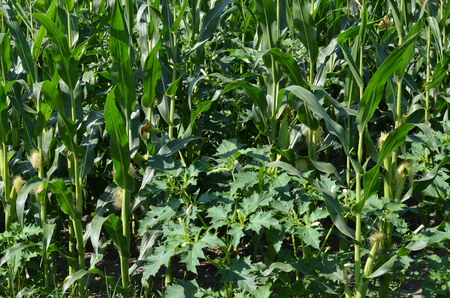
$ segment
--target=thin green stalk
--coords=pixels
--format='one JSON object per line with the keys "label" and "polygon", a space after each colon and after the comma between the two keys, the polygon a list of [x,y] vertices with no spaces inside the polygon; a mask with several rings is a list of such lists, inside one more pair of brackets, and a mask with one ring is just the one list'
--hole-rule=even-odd
{"label": "thin green stalk", "polygon": [[[426,79],[426,83],[428,83],[430,82],[431,74],[431,60],[430,56],[431,42],[431,27],[429,23],[428,25],[428,31],[427,50],[427,64]],[[425,121],[429,121],[430,116],[429,109],[429,90],[427,87],[426,94],[426,102],[425,117]]]}
{"label": "thin green stalk", "polygon": [[[178,66],[177,61],[177,32],[173,32],[173,47],[174,45],[173,54],[173,63],[172,78],[172,82],[175,82],[177,78],[177,70]],[[169,139],[172,140],[173,138],[174,121],[175,109],[175,99],[176,95],[172,95],[170,105],[169,126]],[[176,6],[175,4],[173,10],[173,15],[176,16]]]}
{"label": "thin green stalk", "polygon": [[[361,272],[361,248],[359,245],[355,245],[355,287],[358,288],[360,280]],[[356,204],[360,202],[361,198],[361,174],[356,173]],[[356,214],[356,233],[355,238],[360,244],[361,240],[361,214]],[[358,152],[358,163],[361,164],[363,151],[363,133],[359,133]]]}
{"label": "thin green stalk", "polygon": [[[4,186],[5,202],[10,205],[11,181],[7,156],[7,146],[6,144],[2,144],[1,153],[0,151],[2,160],[1,163],[2,169],[2,178],[4,182]],[[9,231],[13,216],[12,214],[15,210],[11,210],[5,209],[5,227],[6,231]]]}

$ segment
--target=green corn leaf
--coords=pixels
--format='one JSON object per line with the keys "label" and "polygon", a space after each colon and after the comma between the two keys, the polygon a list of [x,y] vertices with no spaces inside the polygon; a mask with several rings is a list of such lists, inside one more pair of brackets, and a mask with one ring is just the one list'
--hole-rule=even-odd
{"label": "green corn leaf", "polygon": [[85,269],[81,269],[76,272],[72,274],[64,284],[62,289],[63,293],[67,291],[73,284],[74,283],[88,274],[97,274],[103,277],[104,277],[104,272],[99,269],[91,269],[87,271]]}
{"label": "green corn leaf", "polygon": [[107,97],[104,110],[104,115],[106,123],[106,129],[110,137],[110,145],[111,155],[116,173],[115,171],[114,182],[123,189],[126,189],[130,191],[134,191],[134,180],[128,173],[130,162],[130,153],[128,137],[122,117],[117,108],[113,90],[112,90]]}
{"label": "green corn leaf", "polygon": [[81,142],[80,147],[85,153],[84,158],[80,162],[80,176],[84,179],[89,173],[93,167],[95,158],[95,149],[98,143],[99,139],[99,126],[102,124],[97,122],[88,127],[88,128],[84,134]]}
{"label": "green corn leaf", "polygon": [[364,191],[364,196],[362,200],[357,204],[352,207],[353,214],[361,214],[366,200],[371,196],[376,193],[379,189],[379,184],[380,176],[379,169],[385,158],[387,158],[390,154],[404,143],[407,135],[410,130],[416,125],[413,124],[404,124],[391,132],[386,139],[380,152],[378,157],[378,161],[376,165],[364,175],[363,181]]}
{"label": "green corn leaf", "polygon": [[213,36],[217,28],[220,23],[224,9],[234,1],[232,0],[224,0],[214,6],[206,15],[204,19],[200,35],[196,43],[193,48],[189,50],[186,54],[186,56],[202,45],[209,39]]}
{"label": "green corn leaf", "polygon": [[299,67],[296,61],[290,54],[282,52],[277,48],[273,48],[268,51],[276,62],[276,63],[282,67],[282,71],[289,76],[294,85],[302,86],[305,87],[305,81],[304,81]]}
{"label": "green corn leaf", "polygon": [[371,118],[381,100],[386,82],[398,67],[398,62],[404,55],[410,51],[420,32],[418,32],[407,39],[388,56],[381,66],[375,73],[369,82],[364,92],[363,97],[360,102],[358,110],[358,114],[356,120],[358,132],[363,133],[367,124]]}
{"label": "green corn leaf", "polygon": [[[91,242],[94,252],[95,255],[98,255],[100,248],[100,239],[101,229],[103,225],[103,223],[109,218],[96,214],[92,220],[90,226],[90,236]],[[87,230],[86,233],[88,232]]]}
{"label": "green corn leaf", "polygon": [[7,6],[3,5],[0,9],[7,24],[10,32],[14,40],[15,44],[15,49],[21,59],[23,67],[27,73],[31,76],[33,82],[37,81],[36,74],[36,67],[33,61],[30,48],[23,34],[22,29],[15,16],[14,12]]}
{"label": "green corn leaf", "polygon": [[144,64],[143,69],[143,84],[145,92],[142,101],[142,105],[147,108],[151,108],[156,97],[156,89],[157,83],[161,76],[162,72],[161,66],[157,56],[158,56],[159,49],[161,44],[159,41],[158,44],[152,49],[150,53],[147,57]]}
{"label": "green corn leaf", "polygon": [[110,214],[107,218],[107,219],[103,224],[110,237],[116,244],[118,246],[120,257],[124,258],[128,258],[130,257],[128,245],[127,244],[128,242],[122,232],[122,223],[119,217],[118,217],[114,214]]}
{"label": "green corn leaf", "polygon": [[442,60],[443,56],[443,49],[444,49],[442,41],[442,37],[440,29],[437,21],[434,17],[430,16],[429,18],[428,16],[428,26],[430,26],[432,31],[434,40],[436,45],[436,49],[435,49],[438,54],[438,59],[441,60]]}
{"label": "green corn leaf", "polygon": [[332,164],[327,162],[323,162],[312,160],[314,159],[309,159],[310,161],[316,169],[322,172],[327,173],[333,174],[338,182],[342,185],[344,185],[344,184],[341,180],[340,174],[339,173],[335,166]]}
{"label": "green corn leaf", "polygon": [[180,150],[185,148],[189,142],[190,142],[199,138],[196,136],[191,136],[181,139],[177,139],[173,140],[166,144],[162,146],[160,150],[158,151],[157,155],[160,156],[168,157],[172,155]]}
{"label": "green corn leaf", "polygon": [[0,143],[6,146],[10,143],[11,139],[11,128],[8,119],[9,115],[8,110],[7,100],[5,90],[2,83],[0,87],[0,118],[1,116],[0,123]]}
{"label": "green corn leaf", "polygon": [[178,77],[174,82],[171,83],[166,92],[166,96],[171,97],[175,96],[176,93],[178,89],[179,83],[182,78],[182,76]]}
{"label": "green corn leaf", "polygon": [[134,81],[134,76],[132,71],[130,58],[128,50],[129,46],[128,36],[125,30],[125,23],[122,14],[122,10],[118,1],[115,2],[111,19],[111,29],[110,42],[112,62],[111,75],[113,86],[117,86],[114,90],[115,94],[115,99],[124,112],[126,118],[129,119],[132,111],[134,110],[136,103],[136,89]]}
{"label": "green corn leaf", "polygon": [[39,188],[42,184],[43,180],[36,176],[35,176],[26,182],[26,183],[22,188],[18,195],[16,202],[16,207],[17,217],[20,225],[23,230],[23,224],[24,214],[25,204],[28,197],[28,194],[34,190]]}
{"label": "green corn leaf", "polygon": [[149,47],[148,34],[149,36],[148,27],[149,27],[148,14],[146,11],[147,7],[148,9],[148,3],[144,3],[139,7],[136,18],[137,22],[137,26],[139,33],[139,40],[138,38],[141,55],[141,66],[144,67],[144,63],[149,53]]}
{"label": "green corn leaf", "polygon": [[316,181],[312,181],[312,182],[322,194],[326,202],[327,209],[333,222],[340,232],[349,237],[352,238],[355,243],[357,243],[355,237],[355,231],[349,227],[346,222],[342,216],[342,207],[338,200],[336,199],[334,194],[329,191],[326,186],[322,182]]}
{"label": "green corn leaf", "polygon": [[43,254],[44,258],[47,258],[47,252],[50,246],[55,228],[56,226],[56,224],[49,224],[45,222],[44,221],[43,236],[44,251]]}
{"label": "green corn leaf", "polygon": [[9,6],[15,9],[22,22],[24,23],[28,30],[32,32],[33,31],[33,27],[27,13],[22,7],[20,1],[14,1],[9,0],[5,1],[7,2]]}
{"label": "green corn leaf", "polygon": [[[359,73],[359,69],[354,59],[348,46],[344,41],[343,43],[339,43],[340,46],[343,52],[345,58],[348,63],[350,69],[352,73],[353,77],[360,88],[364,88],[364,83]],[[360,39],[357,40],[360,41]]]}
{"label": "green corn leaf", "polygon": [[35,84],[41,87],[41,90],[45,97],[46,103],[59,113],[57,118],[61,140],[66,147],[73,153],[75,158],[79,160],[83,159],[85,154],[83,150],[75,143],[74,139],[77,135],[77,129],[75,123],[69,118],[65,116],[64,104],[61,98],[60,94],[56,88],[52,83],[48,81],[43,82]]}
{"label": "green corn leaf", "polygon": [[35,13],[31,15],[40,23],[40,24],[46,28],[48,37],[52,42],[52,57],[57,65],[57,69],[58,73],[66,84],[67,84],[72,92],[74,90],[79,77],[77,69],[78,69],[78,65],[74,58],[71,54],[69,46],[66,35],[56,26],[54,22],[50,20],[47,16],[41,14]]}
{"label": "green corn leaf", "polygon": [[450,156],[445,156],[439,164],[431,170],[424,175],[421,179],[415,180],[413,181],[413,185],[408,191],[402,199],[401,201],[403,202],[410,198],[413,195],[419,193],[428,187],[433,181],[436,177],[440,168],[445,165],[449,163],[450,163]]}
{"label": "green corn leaf", "polygon": [[181,11],[177,11],[178,15],[175,21],[172,25],[171,28],[171,32],[174,34],[176,34],[178,31],[180,24],[181,21],[187,6],[188,0],[185,0],[180,10]]}
{"label": "green corn leaf", "polygon": [[2,77],[3,77],[4,81],[6,81],[6,77],[9,72],[12,63],[10,55],[10,43],[8,34],[4,33],[0,33],[0,59],[2,60],[0,66],[1,64],[1,69],[0,69]]}
{"label": "green corn leaf", "polygon": [[256,0],[255,12],[256,18],[258,22],[262,29],[263,33],[261,44],[261,50],[269,50],[277,46],[278,33],[277,18],[275,5],[273,0]]}
{"label": "green corn leaf", "polygon": [[366,3],[364,3],[362,7],[361,16],[361,21],[359,33],[359,36],[361,44],[364,45],[365,43],[365,39],[367,26],[368,18],[368,12]]}
{"label": "green corn leaf", "polygon": [[400,7],[400,3],[398,3],[394,0],[389,0],[390,6],[392,10],[394,21],[399,38],[401,38],[403,39],[405,35],[403,26],[402,21],[401,23],[402,17],[399,8]]}
{"label": "green corn leaf", "polygon": [[68,215],[70,215],[73,220],[81,221],[81,215],[78,211],[74,209],[73,204],[73,199],[72,192],[67,189],[67,187],[62,179],[52,182],[48,182],[48,186],[49,186],[52,193],[56,195],[56,198],[60,207],[62,211]]}
{"label": "green corn leaf", "polygon": [[268,107],[266,99],[261,89],[247,82],[243,81],[237,81],[230,83],[226,86],[222,92],[222,94],[234,89],[243,89],[246,96],[251,99],[254,104],[253,113],[253,117],[255,118],[255,122],[259,125],[258,129],[264,134],[266,134],[268,129],[267,121],[268,121],[269,112],[267,108]]}
{"label": "green corn leaf", "polygon": [[319,50],[318,49],[318,45],[316,39],[316,27],[310,13],[311,9],[308,1],[304,0],[293,0],[293,20],[295,26],[298,31],[298,35],[301,41],[307,50],[310,57],[310,61],[314,62],[317,58]]}
{"label": "green corn leaf", "polygon": [[[411,60],[414,54],[414,49],[412,45],[408,47],[408,49],[404,51],[402,56],[397,61],[397,66],[395,70],[394,75],[393,81],[396,83],[404,82],[403,81],[407,67]],[[422,31],[423,27],[423,19],[418,20],[408,33],[405,40],[409,40],[414,34],[419,33]]]}
{"label": "green corn leaf", "polygon": [[396,260],[397,256],[398,255],[394,255],[385,263],[369,276],[366,277],[369,279],[370,279],[378,277],[383,275],[389,271],[393,266]]}
{"label": "green corn leaf", "polygon": [[349,157],[352,164],[357,172],[362,174],[363,170],[359,164],[354,160],[349,151],[349,143],[347,138],[347,134],[343,127],[333,121],[326,111],[325,111],[316,98],[311,92],[299,86],[291,86],[286,88],[286,90],[293,92],[297,97],[304,101],[310,110],[324,119],[328,129],[330,133],[338,137],[343,145],[343,148],[347,156]]}
{"label": "green corn leaf", "polygon": [[427,90],[437,87],[441,84],[442,80],[447,77],[448,71],[448,66],[450,62],[450,50],[449,50],[444,53],[443,54],[443,60],[439,61],[435,68],[433,72],[432,81],[427,84],[426,86]]}
{"label": "green corn leaf", "polygon": [[138,268],[144,265],[144,264],[147,259],[152,253],[154,250],[154,246],[155,248],[156,241],[162,233],[163,232],[157,226],[156,228],[151,230],[147,230],[144,234],[142,238],[139,257],[138,258],[136,262],[129,269],[129,273],[131,276],[133,272]]}
{"label": "green corn leaf", "polygon": [[51,107],[45,103],[41,101],[40,105],[40,109],[38,113],[38,123],[35,128],[34,130],[34,134],[37,136],[41,135],[45,126],[49,120],[51,115]]}

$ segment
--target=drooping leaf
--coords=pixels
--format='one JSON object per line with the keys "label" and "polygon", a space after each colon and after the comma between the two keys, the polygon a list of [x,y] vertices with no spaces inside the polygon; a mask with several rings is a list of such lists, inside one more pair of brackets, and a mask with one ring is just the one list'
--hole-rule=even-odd
{"label": "drooping leaf", "polygon": [[44,15],[36,13],[32,14],[32,15],[41,25],[45,27],[47,31],[47,35],[52,42],[52,57],[57,65],[57,70],[59,74],[63,80],[69,87],[72,92],[74,90],[79,77],[77,69],[78,69],[76,60],[72,57],[69,45],[67,39],[66,35],[56,26],[54,22]]}
{"label": "drooping leaf", "polygon": [[81,215],[78,211],[74,209],[72,192],[67,189],[67,187],[62,179],[52,182],[48,182],[48,186],[49,186],[52,193],[56,195],[56,198],[60,207],[63,212],[71,216],[73,220],[81,221]]}
{"label": "drooping leaf", "polygon": [[386,82],[398,67],[398,61],[402,58],[405,53],[409,52],[420,33],[420,31],[407,39],[388,56],[381,66],[375,73],[370,80],[364,92],[363,97],[360,102],[358,110],[358,114],[356,120],[358,132],[363,133],[367,124],[372,117],[381,100]]}
{"label": "drooping leaf", "polygon": [[77,134],[76,124],[69,118],[65,114],[64,104],[62,100],[59,92],[56,88],[50,81],[45,81],[37,84],[41,86],[41,90],[45,97],[46,103],[48,103],[54,110],[58,111],[58,121],[59,131],[61,139],[64,144],[70,151],[74,153],[74,157],[79,160],[84,159],[85,152],[75,143],[74,138]]}

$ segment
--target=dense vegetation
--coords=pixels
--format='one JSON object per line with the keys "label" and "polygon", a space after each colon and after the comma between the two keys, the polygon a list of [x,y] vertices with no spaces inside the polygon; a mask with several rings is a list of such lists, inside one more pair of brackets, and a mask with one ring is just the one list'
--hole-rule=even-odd
{"label": "dense vegetation", "polygon": [[[1,2],[0,64],[2,84],[0,90],[0,154],[2,215],[1,226],[0,296],[6,297],[86,297],[101,292],[110,297],[326,297],[407,296],[400,285],[414,278],[422,284],[423,297],[446,297],[450,294],[449,253],[449,103],[449,5],[447,1],[363,0],[236,0],[210,1],[192,0],[27,1],[7,0]],[[117,258],[120,280],[98,266]],[[217,280],[208,287],[207,278]]]}

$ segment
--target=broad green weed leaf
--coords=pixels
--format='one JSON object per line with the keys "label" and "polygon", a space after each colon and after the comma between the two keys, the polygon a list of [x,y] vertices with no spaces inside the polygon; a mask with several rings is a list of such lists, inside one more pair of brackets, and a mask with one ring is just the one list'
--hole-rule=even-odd
{"label": "broad green weed leaf", "polygon": [[175,249],[177,244],[173,242],[166,242],[165,245],[159,246],[155,249],[151,256],[147,259],[147,263],[144,271],[142,277],[145,281],[151,276],[155,276],[161,266],[167,266],[170,259],[176,253]]}
{"label": "broad green weed leaf", "polygon": [[217,229],[218,228],[222,226],[227,224],[228,220],[228,212],[223,207],[219,206],[214,206],[209,208],[208,207],[207,213],[209,214],[206,216],[211,218],[211,228]]}
{"label": "broad green weed leaf", "polygon": [[164,298],[184,298],[197,297],[196,295],[199,291],[200,288],[196,280],[188,280],[178,279],[177,282],[167,287],[167,294],[164,295]]}
{"label": "broad green weed leaf", "polygon": [[268,229],[272,227],[273,227],[277,229],[281,229],[281,226],[278,220],[274,218],[271,212],[259,211],[250,216],[249,220],[249,224],[247,226],[247,230],[252,230],[259,234],[261,227],[264,227]]}
{"label": "broad green weed leaf", "polygon": [[224,282],[233,282],[234,287],[252,292],[257,289],[257,287],[254,281],[255,277],[252,273],[253,269],[252,264],[250,258],[251,256],[241,258],[238,256],[232,260],[230,264],[222,263],[219,271],[223,277],[222,280]]}
{"label": "broad green weed leaf", "polygon": [[253,294],[255,298],[267,298],[271,297],[272,291],[271,289],[270,291],[271,285],[269,284],[265,284],[267,285],[260,286],[257,290],[253,291]]}
{"label": "broad green weed leaf", "polygon": [[223,140],[221,144],[217,149],[217,153],[214,155],[223,159],[227,159],[232,156],[239,151],[239,149],[243,147],[243,144],[239,143],[236,139],[233,139],[229,140]]}
{"label": "broad green weed leaf", "polygon": [[315,229],[309,226],[297,226],[296,229],[299,237],[304,241],[306,245],[309,245],[317,249],[321,248],[320,247],[320,240],[321,234]]}
{"label": "broad green weed leaf", "polygon": [[244,226],[233,224],[229,230],[228,231],[228,236],[229,234],[232,238],[231,242],[234,247],[238,247],[242,238],[245,236],[244,231]]}

